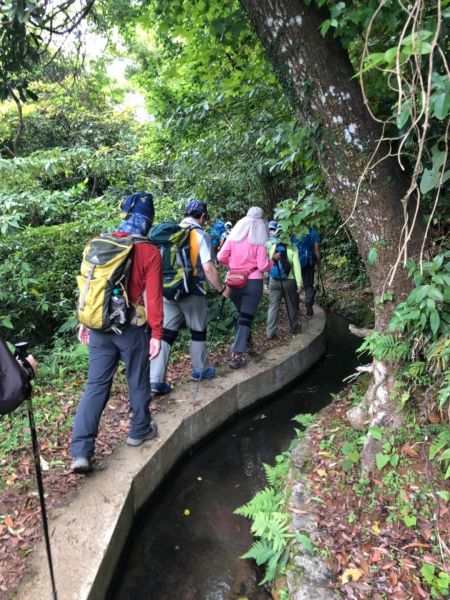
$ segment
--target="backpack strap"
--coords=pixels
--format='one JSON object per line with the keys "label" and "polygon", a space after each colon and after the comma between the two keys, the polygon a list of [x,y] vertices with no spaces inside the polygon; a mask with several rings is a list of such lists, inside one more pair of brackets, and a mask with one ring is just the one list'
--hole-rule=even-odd
{"label": "backpack strap", "polygon": [[189,246],[190,260],[194,276],[197,276],[197,263],[200,251],[200,246],[198,242],[198,238],[195,234],[194,230],[198,230],[203,231],[202,227],[196,225],[190,224],[188,225],[179,225],[185,229],[189,229]]}

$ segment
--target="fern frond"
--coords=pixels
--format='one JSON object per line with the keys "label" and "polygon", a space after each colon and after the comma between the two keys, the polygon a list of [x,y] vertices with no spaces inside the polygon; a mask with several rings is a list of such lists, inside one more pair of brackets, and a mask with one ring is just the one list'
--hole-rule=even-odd
{"label": "fern frond", "polygon": [[243,559],[254,559],[259,566],[265,563],[271,559],[274,554],[274,550],[269,542],[265,540],[256,540],[247,552],[240,557]]}

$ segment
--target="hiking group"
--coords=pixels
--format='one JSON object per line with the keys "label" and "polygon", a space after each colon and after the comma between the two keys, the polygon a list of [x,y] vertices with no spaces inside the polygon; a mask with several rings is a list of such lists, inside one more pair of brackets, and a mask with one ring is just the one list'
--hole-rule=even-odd
{"label": "hiking group", "polygon": [[[113,378],[120,360],[124,361],[131,411],[127,445],[136,446],[157,436],[157,426],[150,412],[151,394],[167,394],[173,389],[166,376],[170,353],[181,326],[189,329],[192,378],[197,381],[213,379],[217,373],[215,367],[209,364],[207,341],[208,309],[207,294],[208,286],[222,296],[221,311],[226,298],[230,299],[239,313],[229,361],[229,368],[237,369],[245,365],[247,353],[252,349],[251,326],[264,290],[264,278],[268,277],[269,309],[267,319],[267,338],[275,339],[280,305],[285,300],[290,333],[299,333],[299,293],[304,283],[307,315],[312,317],[314,298],[314,265],[320,266],[320,240],[314,229],[302,239],[292,238],[290,245],[280,241],[278,224],[272,220],[267,226],[262,208],[252,207],[234,226],[228,221],[217,235],[211,236],[205,229],[208,218],[207,204],[198,200],[188,200],[183,218],[179,224],[165,222],[155,225],[153,198],[150,193],[136,193],[125,197],[121,205],[122,219],[116,231],[93,238],[85,248],[78,280],[79,294],[78,308],[79,340],[90,347],[87,383],[76,412],[71,439],[72,471],[84,474],[92,469],[92,459],[101,415],[109,399]],[[227,267],[226,278],[222,279],[217,263]]]}

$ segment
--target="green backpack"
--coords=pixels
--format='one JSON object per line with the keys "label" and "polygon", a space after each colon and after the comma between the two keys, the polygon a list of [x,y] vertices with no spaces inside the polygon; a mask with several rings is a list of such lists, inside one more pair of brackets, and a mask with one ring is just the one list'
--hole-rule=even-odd
{"label": "green backpack", "polygon": [[132,258],[131,252],[135,243],[148,242],[145,238],[133,236],[117,237],[111,234],[101,234],[92,239],[85,247],[80,270],[80,274],[77,278],[79,293],[77,308],[78,321],[91,329],[102,331],[113,331],[120,334],[123,327],[129,324],[135,313],[135,308],[128,300],[127,287]]}
{"label": "green backpack", "polygon": [[149,234],[149,240],[160,249],[163,266],[163,294],[166,299],[177,300],[182,297],[193,294],[206,294],[196,275],[196,264],[199,252],[197,236],[191,236],[191,232],[197,227],[189,226],[184,227],[170,222],[164,222],[152,227]]}

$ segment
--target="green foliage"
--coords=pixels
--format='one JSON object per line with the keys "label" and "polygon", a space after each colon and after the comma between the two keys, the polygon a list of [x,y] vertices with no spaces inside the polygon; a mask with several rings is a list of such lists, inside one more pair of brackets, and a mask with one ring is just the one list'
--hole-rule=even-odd
{"label": "green foliage", "polygon": [[350,470],[359,463],[360,455],[355,443],[347,442],[342,446],[341,451],[344,456],[344,461],[343,459],[342,465],[345,470]]}
{"label": "green foliage", "polygon": [[365,340],[359,349],[360,352],[369,351],[376,359],[400,363],[402,367],[397,382],[397,389],[404,390],[401,399],[405,403],[418,388],[428,388],[435,396],[437,405],[442,409],[450,400],[450,378],[449,373],[450,343],[448,337],[450,318],[450,251],[434,257],[433,261],[424,261],[420,268],[412,262],[409,263],[409,274],[414,286],[406,301],[397,305],[386,334],[375,332]]}
{"label": "green foliage", "polygon": [[332,221],[334,213],[331,203],[331,198],[323,189],[323,185],[321,180],[316,181],[313,177],[306,177],[304,180],[304,188],[299,191],[296,199],[287,199],[279,203],[275,211],[275,219],[278,221],[281,232],[281,237],[287,241],[294,235],[300,238],[307,233],[311,227],[320,230]]}
{"label": "green foliage", "polygon": [[28,228],[12,238],[2,238],[0,242],[0,278],[4,282],[0,289],[0,299],[3,309],[2,314],[7,316],[7,320],[0,321],[0,335],[10,337],[6,329],[13,330],[16,337],[25,337],[34,342],[40,343],[49,340],[52,334],[71,318],[75,327],[74,314],[76,299],[75,292],[76,288],[75,277],[79,269],[81,253],[89,238],[100,230],[112,228],[108,212],[101,201],[92,202],[83,222],[73,222],[57,225]]}
{"label": "green foliage", "polygon": [[450,576],[444,571],[438,569],[435,565],[428,563],[424,563],[421,569],[421,573],[425,581],[430,588],[431,594],[433,598],[441,598],[449,595],[450,588]]}
{"label": "green foliage", "polygon": [[[323,36],[331,27],[347,48],[356,70],[360,70],[369,105],[377,117],[385,122],[387,138],[397,138],[400,146],[400,160],[409,171],[420,192],[424,197],[424,212],[433,210],[435,223],[444,218],[448,204],[447,182],[450,178],[450,170],[448,166],[448,143],[447,121],[450,114],[450,86],[446,56],[450,26],[450,13],[446,2],[437,4],[424,1],[416,4],[413,11],[399,1],[381,3],[375,0],[365,2],[337,3],[332,0],[315,0],[319,6],[326,4],[330,11],[330,16],[321,26]],[[433,193],[440,189],[440,193],[433,198]],[[432,206],[439,198],[440,204]],[[366,46],[362,41],[366,35]],[[361,71],[361,54],[363,62]]]}
{"label": "green foliage", "polygon": [[447,426],[439,427],[435,426],[435,436],[431,444],[429,452],[429,457],[431,460],[435,460],[443,467],[444,479],[450,478],[450,430]]}
{"label": "green foliage", "polygon": [[[275,466],[264,464],[264,469],[270,486],[260,491],[246,504],[238,508],[234,512],[239,515],[252,520],[251,532],[260,539],[255,540],[250,550],[240,558],[253,558],[258,565],[265,565],[265,575],[260,585],[273,581],[280,573],[289,558],[291,545],[295,540],[299,543],[311,554],[315,554],[315,549],[308,536],[300,533],[294,534],[289,530],[290,514],[284,510],[287,500],[288,487],[286,483],[290,466],[291,451],[286,451],[276,457],[276,462]],[[315,416],[310,414],[299,414],[292,419],[304,427],[308,427],[313,423]],[[297,437],[301,437],[304,433],[297,430]]]}
{"label": "green foliage", "polygon": [[308,413],[303,413],[301,414],[294,416],[292,420],[298,423],[305,429],[311,426],[314,422],[316,418],[316,415]]}
{"label": "green foliage", "polygon": [[[383,444],[382,448],[382,452],[378,452],[375,457],[376,461],[376,465],[379,470],[381,470],[388,465],[388,464],[394,468],[398,466],[400,457],[396,449],[396,439],[394,436],[390,436],[388,440]],[[371,432],[372,436],[376,438],[376,433],[372,430]]]}
{"label": "green foliage", "polygon": [[260,565],[265,565],[265,575],[261,584],[274,580],[281,567],[286,564],[289,556],[289,549],[294,535],[289,531],[289,524],[290,518],[289,514],[283,511],[286,501],[284,485],[289,467],[289,452],[277,457],[277,463],[275,467],[264,465],[267,477],[271,486],[260,491],[246,504],[236,509],[234,513],[252,520],[251,532],[260,539],[256,540],[248,552],[240,558],[252,558]]}

